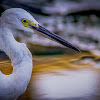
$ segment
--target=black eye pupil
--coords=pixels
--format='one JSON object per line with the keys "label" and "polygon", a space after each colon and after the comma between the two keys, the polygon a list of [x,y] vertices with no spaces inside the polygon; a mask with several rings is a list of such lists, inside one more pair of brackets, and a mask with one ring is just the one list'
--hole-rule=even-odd
{"label": "black eye pupil", "polygon": [[26,20],[23,20],[23,22],[26,22]]}

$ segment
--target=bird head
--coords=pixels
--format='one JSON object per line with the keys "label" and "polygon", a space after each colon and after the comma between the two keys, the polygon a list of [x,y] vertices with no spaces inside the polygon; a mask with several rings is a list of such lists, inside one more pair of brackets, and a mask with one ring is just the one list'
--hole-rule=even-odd
{"label": "bird head", "polygon": [[65,46],[75,50],[77,51],[81,51],[79,49],[74,46],[70,43],[63,39],[57,35],[51,32],[42,26],[34,19],[32,15],[23,9],[19,8],[12,8],[7,10],[6,10],[1,17],[1,22],[4,21],[3,24],[5,21],[6,25],[4,26],[10,26],[7,28],[12,28],[12,30],[16,30],[18,32],[20,30],[24,32],[33,33],[33,32],[37,34],[37,33],[42,35],[43,36],[53,40]]}

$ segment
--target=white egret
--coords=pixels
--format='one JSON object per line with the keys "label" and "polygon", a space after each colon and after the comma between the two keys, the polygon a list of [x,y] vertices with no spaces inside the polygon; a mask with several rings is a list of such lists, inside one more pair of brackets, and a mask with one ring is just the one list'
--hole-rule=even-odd
{"label": "white egret", "polygon": [[16,100],[21,94],[25,92],[26,89],[31,77],[33,64],[32,63],[32,56],[30,52],[24,43],[20,43],[15,40],[13,36],[14,31],[15,32],[17,33],[21,32],[18,30],[21,30],[27,32],[37,33],[38,32],[45,35],[46,36],[62,44],[63,45],[78,51],[80,50],[78,49],[72,45],[68,42],[64,40],[58,36],[52,33],[46,29],[41,26],[33,17],[33,16],[26,11],[20,8],[12,8],[7,10],[2,14],[2,15],[0,19],[0,49],[6,53],[9,57],[11,60],[13,68],[13,70],[12,74],[8,75],[3,74],[0,70],[0,100]]}

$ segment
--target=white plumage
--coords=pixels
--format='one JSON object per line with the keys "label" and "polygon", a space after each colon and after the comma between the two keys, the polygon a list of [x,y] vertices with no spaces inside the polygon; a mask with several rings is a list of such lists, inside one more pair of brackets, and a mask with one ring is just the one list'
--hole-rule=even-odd
{"label": "white plumage", "polygon": [[34,29],[35,34],[36,33],[38,32],[42,34],[43,34],[47,37],[49,37],[54,40],[62,44],[63,45],[78,51],[80,50],[78,49],[68,42],[44,28],[40,25],[38,23],[28,12],[20,8],[13,8],[6,10],[3,14],[0,19],[0,49],[6,53],[9,57],[11,60],[13,68],[13,70],[12,74],[8,75],[3,74],[0,70],[0,100],[14,100],[18,98],[21,94],[25,92],[26,89],[31,77],[33,64],[32,63],[32,56],[30,52],[24,43],[20,43],[15,40],[13,36],[13,35],[16,31],[16,34],[20,34],[20,32],[28,32],[32,34]]}
{"label": "white plumage", "polygon": [[24,27],[22,23],[21,22],[21,18],[26,18],[34,22],[34,21],[36,22],[32,16],[26,11],[22,9],[18,8],[14,8],[12,9],[6,10],[2,16],[1,15],[0,22],[0,49],[2,50],[8,55],[12,62],[13,67],[13,71],[12,74],[8,75],[4,75],[1,71],[0,74],[0,100],[13,100],[18,98],[26,89],[31,77],[32,71],[32,66],[33,68],[32,61],[32,56],[30,52],[24,43],[20,43],[15,40],[13,36],[12,32],[20,32],[17,30],[23,30],[27,32],[32,30],[31,29]]}

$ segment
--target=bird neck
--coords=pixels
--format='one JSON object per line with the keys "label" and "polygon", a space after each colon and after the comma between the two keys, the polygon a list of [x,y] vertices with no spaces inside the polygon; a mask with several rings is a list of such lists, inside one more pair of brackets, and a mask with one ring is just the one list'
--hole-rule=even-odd
{"label": "bird neck", "polygon": [[[6,27],[5,28],[3,27],[4,28],[0,27],[1,28],[0,31],[1,31],[0,34],[0,49],[6,53],[8,55],[12,62],[12,65],[16,65],[20,63],[21,62],[21,58],[25,55],[21,55],[24,53],[22,52],[26,52],[23,50],[23,45],[25,44],[17,42],[14,38],[12,33],[11,29],[10,29]],[[19,56],[19,60],[18,58]]]}
{"label": "bird neck", "polygon": [[[11,30],[10,29],[5,27],[6,28],[0,27],[0,49],[6,53],[8,55],[12,62],[13,68],[13,73],[9,75],[5,75],[1,73],[0,74],[0,95],[3,95],[1,91],[5,91],[6,91],[6,87],[5,90],[4,90],[3,85],[4,87],[7,86],[7,89],[11,89],[8,91],[11,92],[11,96],[13,92],[14,93],[19,95],[18,96],[23,93],[26,89],[31,77],[33,65],[32,64],[32,56],[30,52],[26,46],[25,44],[17,42],[14,38]],[[10,87],[11,86],[13,87]]]}
{"label": "bird neck", "polygon": [[27,57],[25,58],[30,57],[31,60],[32,58],[31,53],[30,52],[24,43],[20,43],[15,40],[12,33],[13,32],[12,29],[6,27],[2,27],[1,25],[0,30],[0,49],[6,53],[11,60],[13,67],[20,63],[24,60],[26,60],[22,58],[24,58]]}
{"label": "bird neck", "polygon": [[16,57],[16,52],[15,54],[16,50],[18,50],[19,44],[20,43],[16,43],[18,42],[14,39],[12,32],[11,33],[10,29],[5,28],[4,27],[0,33],[0,49],[6,53],[8,55],[12,62],[13,64],[13,61]]}

